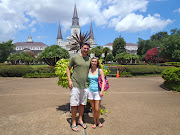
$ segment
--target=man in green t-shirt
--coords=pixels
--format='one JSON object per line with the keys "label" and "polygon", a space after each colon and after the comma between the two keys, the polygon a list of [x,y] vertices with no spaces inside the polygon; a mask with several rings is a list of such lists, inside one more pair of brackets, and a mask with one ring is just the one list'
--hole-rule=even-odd
{"label": "man in green t-shirt", "polygon": [[[87,125],[83,123],[82,117],[84,112],[84,106],[85,106],[87,101],[88,87],[88,75],[90,64],[91,59],[90,58],[88,55],[88,53],[90,46],[90,45],[86,43],[81,46],[81,53],[72,57],[70,61],[66,72],[67,72],[68,81],[71,92],[70,103],[72,111],[72,125],[71,127],[73,131],[78,131],[78,129],[76,125],[76,121],[75,119],[77,111],[77,107],[79,106],[79,117],[78,124],[79,124],[84,128],[88,127],[87,126]],[[70,70],[73,66],[73,72],[71,77],[70,75]]]}

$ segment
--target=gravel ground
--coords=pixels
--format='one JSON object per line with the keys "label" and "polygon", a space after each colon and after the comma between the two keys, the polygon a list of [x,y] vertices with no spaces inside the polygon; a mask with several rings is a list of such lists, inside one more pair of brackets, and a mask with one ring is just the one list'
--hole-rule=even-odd
{"label": "gravel ground", "polygon": [[110,88],[103,98],[102,105],[105,106],[108,111],[105,115],[101,115],[100,119],[103,124],[103,128],[92,129],[92,113],[85,114],[85,121],[88,127],[86,130],[79,126],[80,131],[76,133],[72,131],[70,127],[71,119],[71,115],[68,110],[69,106],[70,91],[57,85],[57,78],[39,78],[35,79],[23,78],[6,78],[0,77],[0,134],[3,135],[70,135],[74,134],[83,135],[135,135],[180,135],[180,93],[169,91],[162,88],[163,79],[160,77],[143,77],[121,78],[109,78]]}

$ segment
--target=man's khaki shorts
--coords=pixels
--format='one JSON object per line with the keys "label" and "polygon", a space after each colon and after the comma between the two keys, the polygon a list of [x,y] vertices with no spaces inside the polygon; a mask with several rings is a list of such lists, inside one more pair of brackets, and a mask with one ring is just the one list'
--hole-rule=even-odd
{"label": "man's khaki shorts", "polygon": [[77,88],[78,87],[73,87],[71,90],[70,105],[73,106],[79,106],[81,104],[82,105],[86,105],[87,100],[87,96],[89,91],[87,88],[83,89]]}

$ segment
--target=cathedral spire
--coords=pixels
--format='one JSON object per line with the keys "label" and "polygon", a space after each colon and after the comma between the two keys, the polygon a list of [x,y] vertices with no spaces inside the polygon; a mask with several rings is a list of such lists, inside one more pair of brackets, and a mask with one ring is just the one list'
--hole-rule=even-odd
{"label": "cathedral spire", "polygon": [[91,24],[90,33],[91,39],[94,39],[94,36],[92,26],[92,21]]}
{"label": "cathedral spire", "polygon": [[72,20],[72,25],[79,25],[79,20],[76,7],[76,3],[74,7],[74,12]]}
{"label": "cathedral spire", "polygon": [[59,27],[58,32],[57,39],[63,39],[62,36],[61,31],[60,24],[59,22]]}

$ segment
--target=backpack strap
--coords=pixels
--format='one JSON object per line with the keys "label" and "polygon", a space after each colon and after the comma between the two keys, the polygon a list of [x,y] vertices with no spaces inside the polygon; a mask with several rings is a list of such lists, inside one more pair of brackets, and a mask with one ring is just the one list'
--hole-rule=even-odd
{"label": "backpack strap", "polygon": [[98,76],[100,76],[100,69],[98,69]]}

